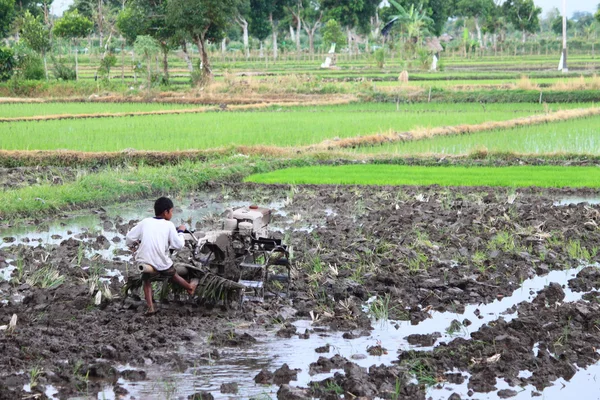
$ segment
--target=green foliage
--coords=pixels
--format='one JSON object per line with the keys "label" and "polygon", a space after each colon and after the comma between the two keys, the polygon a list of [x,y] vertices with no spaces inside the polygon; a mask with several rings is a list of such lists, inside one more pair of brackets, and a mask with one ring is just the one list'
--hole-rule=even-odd
{"label": "green foliage", "polygon": [[54,34],[59,37],[69,38],[71,39],[84,37],[90,34],[93,28],[93,22],[84,16],[80,14],[77,9],[70,12],[65,12],[61,18],[55,22],[53,30]]}
{"label": "green foliage", "polygon": [[381,49],[377,49],[374,53],[374,56],[376,64],[378,68],[383,68],[385,63],[385,51],[382,47]]}
{"label": "green foliage", "polygon": [[116,56],[112,53],[108,53],[101,59],[100,63],[100,67],[98,68],[98,72],[99,76],[103,79],[108,79],[109,77],[111,68],[115,66],[117,62],[117,60]]}
{"label": "green foliage", "polygon": [[371,17],[375,16],[378,7],[381,2],[378,0],[321,0],[321,8],[326,11],[326,19],[334,19],[339,22],[342,26],[350,28],[356,28],[360,32],[364,33],[368,32]]}
{"label": "green foliage", "polygon": [[[563,17],[559,15],[551,21],[551,29],[554,33],[558,35],[562,35],[563,31]],[[572,21],[573,20],[567,19],[567,30],[573,29],[574,25]]]}
{"label": "green foliage", "polygon": [[118,14],[116,25],[119,30],[127,40],[129,43],[134,43],[138,35],[142,34],[148,30],[150,25],[149,19],[144,14],[141,8],[133,6],[130,3],[125,9]]}
{"label": "green foliage", "polygon": [[30,48],[39,53],[44,54],[51,48],[50,36],[50,30],[42,21],[40,17],[35,17],[28,11],[24,14],[21,30],[21,38]]}
{"label": "green foliage", "polygon": [[15,16],[15,0],[0,0],[0,39],[4,38],[8,33]]}
{"label": "green foliage", "polygon": [[17,78],[27,80],[39,80],[44,79],[44,68],[42,59],[31,49],[23,45],[18,45],[14,47],[15,52],[14,54],[16,69],[17,67],[16,76]]}
{"label": "green foliage", "polygon": [[15,65],[14,52],[8,48],[0,47],[0,81],[5,81],[11,78]]}
{"label": "green foliage", "polygon": [[147,35],[141,35],[136,38],[134,45],[134,48],[136,53],[141,55],[145,58],[147,62],[151,61],[152,57],[160,52],[160,48],[159,45],[155,39]]}
{"label": "green foliage", "polygon": [[542,12],[542,8],[535,5],[533,0],[505,0],[502,6],[504,12],[510,22],[521,31],[533,33],[539,30],[540,25],[539,21],[539,17]]}
{"label": "green foliage", "polygon": [[326,22],[324,27],[322,28],[323,42],[326,47],[332,43],[336,43],[336,51],[347,43],[347,39],[343,32],[339,23],[335,19],[331,19]]}
{"label": "green foliage", "polygon": [[74,69],[66,65],[63,60],[53,58],[53,72],[55,79],[65,81],[76,80],[76,73]]}

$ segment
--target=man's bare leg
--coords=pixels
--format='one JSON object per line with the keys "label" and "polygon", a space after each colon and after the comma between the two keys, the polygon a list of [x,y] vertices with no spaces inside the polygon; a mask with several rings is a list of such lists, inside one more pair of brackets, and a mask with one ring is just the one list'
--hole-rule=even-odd
{"label": "man's bare leg", "polygon": [[175,274],[172,278],[173,281],[185,289],[189,293],[187,294],[193,295],[197,286],[197,284],[192,284],[188,282],[179,275],[179,274],[175,273]]}
{"label": "man's bare leg", "polygon": [[152,287],[151,283],[149,279],[148,279],[144,281],[143,286],[145,299],[148,307],[148,314],[152,314],[155,313],[154,305],[153,304]]}

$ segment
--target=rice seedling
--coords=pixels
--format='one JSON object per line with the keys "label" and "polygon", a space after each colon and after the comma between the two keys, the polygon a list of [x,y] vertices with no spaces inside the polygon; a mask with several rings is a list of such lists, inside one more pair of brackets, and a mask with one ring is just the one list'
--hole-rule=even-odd
{"label": "rice seedling", "polygon": [[416,185],[468,186],[549,187],[600,187],[600,170],[595,167],[516,166],[512,167],[432,167],[385,165],[347,165],[345,166],[324,166],[291,168],[274,171],[269,173],[252,175],[246,178],[247,182],[274,184],[331,184],[360,185]]}
{"label": "rice seedling", "polygon": [[[172,115],[153,115],[128,118],[117,118],[54,120],[39,122],[9,122],[2,125],[4,135],[0,144],[0,150],[48,150],[65,149],[83,151],[121,151],[125,149],[170,151],[216,148],[235,145],[271,145],[283,147],[316,144],[328,139],[337,146],[336,140],[388,131],[403,132],[425,126],[422,131],[435,133],[435,126],[453,126],[467,123],[478,124],[488,121],[502,121],[543,111],[542,106],[526,106],[507,104],[491,107],[483,114],[479,105],[430,105],[430,117],[426,117],[423,105],[405,106],[404,112],[396,112],[391,104],[361,104],[349,105],[287,108],[285,114],[274,109],[263,112],[237,112]],[[326,149],[331,144],[322,144]]]}
{"label": "rice seedling", "polygon": [[385,321],[389,319],[390,311],[394,310],[395,306],[390,306],[391,298],[388,292],[382,297],[377,297],[372,301],[368,305],[368,312],[371,317],[378,321]]}
{"label": "rice seedling", "polygon": [[[529,125],[524,121],[515,120],[511,123],[487,123],[489,129],[473,128],[469,131],[462,130],[458,127],[432,133],[429,138],[417,137],[413,135],[405,141],[373,147],[360,147],[352,152],[371,153],[400,154],[404,155],[415,154],[448,154],[461,155],[479,152],[494,152],[528,154],[562,154],[566,153],[585,154],[599,154],[598,131],[600,124],[600,116],[594,116],[591,109],[580,113],[589,117],[581,119],[565,120],[576,114],[574,110],[540,116],[532,117]],[[388,140],[401,140],[397,136]],[[467,132],[477,132],[466,135]]]}
{"label": "rice seedling", "polygon": [[31,286],[35,286],[39,287],[43,289],[50,289],[55,288],[61,285],[65,280],[65,276],[60,274],[60,272],[55,268],[51,266],[45,266],[37,269],[26,279],[26,283]]}
{"label": "rice seedling", "polygon": [[194,108],[198,108],[198,104],[179,104],[157,103],[133,103],[121,102],[117,103],[95,102],[71,102],[67,103],[57,102],[49,102],[45,103],[0,103],[0,118],[29,117],[68,114],[78,115],[79,114],[121,113],[166,110],[174,110]]}

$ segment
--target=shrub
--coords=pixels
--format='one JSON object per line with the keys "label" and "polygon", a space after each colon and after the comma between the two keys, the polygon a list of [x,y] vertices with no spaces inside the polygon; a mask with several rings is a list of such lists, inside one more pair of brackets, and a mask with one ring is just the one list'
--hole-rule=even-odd
{"label": "shrub", "polygon": [[98,71],[99,76],[103,79],[109,79],[109,76],[111,68],[116,65],[117,61],[117,59],[115,55],[111,53],[108,53],[101,59],[100,64]]}
{"label": "shrub", "polygon": [[378,68],[383,68],[385,63],[385,52],[383,48],[379,49],[378,49],[374,52],[374,56],[376,64]]}
{"label": "shrub", "polygon": [[5,81],[9,79],[12,75],[14,71],[15,63],[14,54],[12,50],[8,48],[0,48],[0,81]]}
{"label": "shrub", "polygon": [[53,71],[54,77],[58,80],[68,81],[76,79],[76,73],[74,69],[68,66],[61,60],[53,59]]}

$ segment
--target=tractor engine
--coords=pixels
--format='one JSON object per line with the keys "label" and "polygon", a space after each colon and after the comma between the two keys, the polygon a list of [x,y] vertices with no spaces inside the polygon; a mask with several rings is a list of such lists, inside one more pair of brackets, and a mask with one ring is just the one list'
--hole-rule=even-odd
{"label": "tractor engine", "polygon": [[252,239],[269,238],[268,227],[271,220],[271,210],[266,208],[262,208],[254,206],[240,208],[235,210],[228,209],[225,221],[223,223],[223,230],[232,232],[232,247],[237,255],[243,255],[251,247]]}

